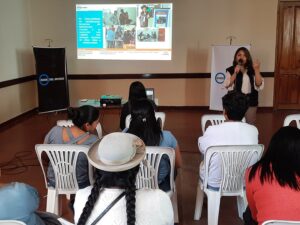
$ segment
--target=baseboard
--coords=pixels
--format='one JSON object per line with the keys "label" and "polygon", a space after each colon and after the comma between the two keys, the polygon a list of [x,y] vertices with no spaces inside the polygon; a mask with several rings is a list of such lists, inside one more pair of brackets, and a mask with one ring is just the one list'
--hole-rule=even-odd
{"label": "baseboard", "polygon": [[38,113],[37,109],[39,108],[35,108],[31,110],[30,110],[19,115],[7,121],[0,124],[0,131],[1,131],[18,123],[23,120],[28,118],[29,117]]}
{"label": "baseboard", "polygon": [[[164,110],[181,109],[188,110],[186,109],[195,110],[204,110],[211,111],[216,112],[220,112],[222,111],[214,110],[210,110],[209,107],[210,106],[158,106],[158,110]],[[273,111],[273,107],[258,107],[258,111],[261,112],[268,112]]]}
{"label": "baseboard", "polygon": [[186,109],[191,110],[209,110],[209,107],[207,106],[158,106],[158,110],[172,110],[181,109],[188,110]]}

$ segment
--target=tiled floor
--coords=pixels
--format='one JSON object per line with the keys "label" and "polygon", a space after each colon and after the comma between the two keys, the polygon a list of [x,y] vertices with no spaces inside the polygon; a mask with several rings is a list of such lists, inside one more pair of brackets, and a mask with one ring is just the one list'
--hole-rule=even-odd
{"label": "tiled floor", "polygon": [[[18,181],[27,183],[37,188],[41,196],[40,210],[45,210],[46,197],[46,190],[43,176],[34,151],[34,145],[38,143],[42,143],[45,135],[58,119],[65,119],[65,113],[56,113],[37,115],[31,115],[5,127],[0,127],[0,155],[0,166],[1,170],[0,183]],[[183,160],[183,165],[177,179],[179,213],[180,225],[202,225],[207,224],[207,216],[206,205],[204,202],[204,207],[200,221],[194,221],[193,218],[197,183],[198,179],[198,169],[201,158],[197,147],[197,138],[201,135],[200,126],[200,116],[209,110],[189,109],[185,110],[181,109],[165,109],[166,115],[166,120],[165,129],[173,132],[177,139],[181,149]],[[294,111],[280,111],[274,112],[268,109],[259,111],[257,119],[257,126],[260,133],[259,142],[267,145],[273,132],[282,126],[285,115],[296,112]],[[234,197],[224,197],[221,201],[219,224],[222,225],[243,224],[237,215],[236,200]],[[101,123],[103,126],[103,133],[109,133],[118,130],[119,118],[119,109],[106,109],[101,111]],[[72,214],[67,205],[67,201],[63,200],[62,216],[72,221]]]}

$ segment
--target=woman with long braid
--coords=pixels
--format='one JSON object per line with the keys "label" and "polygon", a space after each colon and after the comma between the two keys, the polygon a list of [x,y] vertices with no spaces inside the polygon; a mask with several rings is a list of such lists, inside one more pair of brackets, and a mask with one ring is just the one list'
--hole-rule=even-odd
{"label": "woman with long braid", "polygon": [[93,145],[88,154],[88,161],[96,168],[94,185],[78,191],[76,195],[74,207],[75,213],[74,224],[83,225],[87,224],[108,225],[148,225],[152,224],[161,225],[174,225],[172,205],[170,199],[165,193],[160,190],[147,190],[143,189],[137,190],[135,184],[140,162],[144,159],[145,153],[145,145],[143,141],[136,136],[131,134],[118,132],[109,134],[104,137]]}

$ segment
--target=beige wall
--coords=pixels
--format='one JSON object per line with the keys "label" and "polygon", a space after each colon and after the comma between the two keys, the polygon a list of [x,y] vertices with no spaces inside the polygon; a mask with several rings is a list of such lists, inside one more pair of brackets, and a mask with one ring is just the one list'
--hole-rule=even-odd
{"label": "beige wall", "polygon": [[[36,45],[46,46],[47,42],[44,40],[48,38],[54,39],[53,46],[64,46],[67,48],[68,64],[68,70],[70,74],[94,74],[153,73],[174,73],[197,72],[210,72],[210,65],[211,45],[227,44],[230,42],[226,39],[230,34],[236,37],[232,44],[251,44],[253,57],[261,59],[262,64],[262,71],[274,71],[275,53],[276,25],[277,0],[270,0],[266,1],[256,0],[174,0],[173,37],[173,52],[171,61],[126,61],[104,60],[76,60],[75,3],[99,3],[99,0],[83,0],[79,1],[69,0],[31,0],[32,10],[31,16],[33,29],[33,43]],[[105,0],[100,3],[115,3],[119,1]],[[125,3],[136,2],[136,0],[129,0]]]}
{"label": "beige wall", "polygon": [[[173,52],[171,61],[138,61],[76,60],[75,3],[87,3],[87,1],[59,0],[31,0],[32,8],[33,44],[45,46],[47,37],[53,39],[53,46],[65,46],[67,50],[68,70],[69,74],[112,74],[151,73],[179,73],[210,72],[211,45],[228,44],[229,42],[226,38],[230,35],[236,36],[232,44],[251,44],[251,51],[254,58],[261,59],[261,70],[265,72],[274,71],[275,53],[276,27],[277,0],[262,1],[258,0],[226,0],[222,1],[216,0],[174,0],[173,39]],[[141,80],[149,87],[154,87],[159,97],[160,105],[174,106],[198,106],[209,105],[209,79],[175,79],[169,80],[153,79],[151,80]],[[92,97],[96,98],[102,94],[120,94],[127,99],[127,90],[131,80],[101,80],[77,81],[70,81],[70,95],[72,103],[80,98]],[[260,106],[273,106],[273,78],[266,79],[266,88],[261,94]],[[99,3],[99,1],[91,0],[88,3]],[[106,3],[120,3],[120,1],[110,1]],[[129,0],[128,3],[137,1]]]}
{"label": "beige wall", "polygon": [[34,81],[30,81],[32,82],[28,82],[17,85],[11,86],[5,88],[1,88],[0,91],[0,100],[1,104],[0,117],[0,124],[23,113],[31,110],[35,108],[37,105],[36,96],[35,98],[36,82]]}
{"label": "beige wall", "polygon": [[[159,101],[159,105],[166,106],[209,106],[210,79],[177,79],[141,80],[146,87],[155,87],[155,94]],[[71,105],[76,106],[78,99],[82,99],[86,98],[91,99],[96,99],[105,94],[114,94],[123,96],[126,100],[128,97],[128,87],[133,80],[98,80],[90,81],[73,80],[69,81],[70,87],[71,99],[70,98]],[[259,96],[260,106],[271,107],[273,100],[273,92],[267,91],[273,89],[273,78],[265,78],[265,88]]]}
{"label": "beige wall", "polygon": [[[34,74],[34,68],[32,52],[31,29],[29,17],[30,13],[30,6],[27,0],[9,0],[9,1],[0,1],[0,78],[0,82],[18,78]],[[28,82],[26,83],[12,86],[0,89],[1,110],[0,111],[0,123],[4,122],[36,107],[36,91],[35,82]]]}
{"label": "beige wall", "polygon": [[[0,81],[10,80],[23,76],[34,74],[33,58],[31,45],[44,46],[48,45],[45,39],[50,38],[54,41],[52,46],[61,47],[66,47],[67,51],[68,70],[69,74],[107,74],[158,73],[206,73],[210,71],[211,45],[228,44],[227,36],[231,35],[236,36],[232,44],[252,44],[251,51],[254,58],[259,58],[262,64],[261,70],[265,72],[274,71],[275,55],[276,27],[277,0],[262,1],[258,0],[174,0],[173,37],[173,52],[171,61],[119,61],[97,60],[76,60],[76,51],[75,8],[75,3],[99,3],[99,0],[63,0],[11,0],[0,2]],[[160,105],[175,106],[208,106],[210,83],[209,79],[153,79],[151,80],[142,80],[146,86],[155,88]],[[70,80],[70,95],[72,104],[78,99],[87,97],[96,98],[102,94],[120,94],[127,99],[128,86],[132,80],[96,80],[82,81]],[[26,93],[20,91],[22,85],[0,89],[1,93],[8,89],[14,90],[1,99],[5,106],[10,107],[11,102],[25,102],[26,106],[20,106],[12,113],[1,110],[0,122],[10,119],[14,115],[22,113],[29,109],[36,107],[36,87],[32,84],[26,84],[33,88],[25,88]],[[267,78],[265,88],[260,95],[260,106],[273,106],[273,78]],[[121,1],[111,0],[106,3],[120,3]],[[125,3],[136,2],[135,0],[129,0]]]}

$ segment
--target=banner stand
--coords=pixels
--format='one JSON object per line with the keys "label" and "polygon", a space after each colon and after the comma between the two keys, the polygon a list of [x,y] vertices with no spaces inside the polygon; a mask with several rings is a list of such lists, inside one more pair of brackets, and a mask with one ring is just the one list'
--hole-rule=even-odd
{"label": "banner stand", "polygon": [[37,47],[33,46],[33,50],[35,58],[36,66],[36,70],[38,90],[38,100],[39,106],[38,108],[40,113],[53,112],[63,110],[69,107],[69,94],[68,90],[67,69],[65,53],[65,48],[41,47]]}

